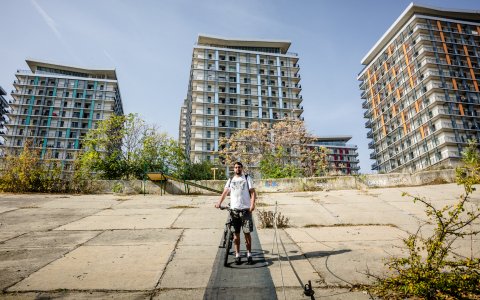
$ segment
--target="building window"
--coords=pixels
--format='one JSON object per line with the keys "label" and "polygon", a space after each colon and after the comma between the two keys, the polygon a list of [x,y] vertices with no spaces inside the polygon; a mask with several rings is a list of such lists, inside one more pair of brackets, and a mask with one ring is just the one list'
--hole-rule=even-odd
{"label": "building window", "polygon": [[211,138],[211,131],[207,131],[206,137],[209,138]]}

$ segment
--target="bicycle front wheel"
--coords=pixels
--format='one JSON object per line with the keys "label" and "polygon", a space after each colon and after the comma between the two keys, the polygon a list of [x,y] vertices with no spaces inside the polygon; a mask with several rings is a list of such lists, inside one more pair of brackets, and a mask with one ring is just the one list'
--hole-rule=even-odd
{"label": "bicycle front wheel", "polygon": [[233,233],[231,232],[228,233],[228,238],[226,243],[224,259],[224,265],[225,267],[228,266],[228,261],[229,253],[231,249],[233,241]]}
{"label": "bicycle front wheel", "polygon": [[221,243],[219,247],[221,248],[225,248],[226,246],[227,241],[227,237],[228,231],[226,227],[223,233],[223,237]]}

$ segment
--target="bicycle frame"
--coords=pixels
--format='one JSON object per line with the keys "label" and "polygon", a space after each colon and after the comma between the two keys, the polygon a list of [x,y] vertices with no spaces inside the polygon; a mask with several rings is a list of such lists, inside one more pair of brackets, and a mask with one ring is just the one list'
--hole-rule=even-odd
{"label": "bicycle frame", "polygon": [[221,210],[228,210],[229,214],[229,216],[228,220],[225,224],[225,228],[224,230],[222,243],[220,247],[225,248],[224,261],[224,267],[228,266],[228,259],[230,252],[230,250],[233,244],[233,238],[234,230],[232,230],[233,224],[233,219],[235,218],[234,213],[238,212],[240,213],[239,218],[242,218],[242,211],[238,211],[234,210],[227,206],[228,207],[220,207]]}

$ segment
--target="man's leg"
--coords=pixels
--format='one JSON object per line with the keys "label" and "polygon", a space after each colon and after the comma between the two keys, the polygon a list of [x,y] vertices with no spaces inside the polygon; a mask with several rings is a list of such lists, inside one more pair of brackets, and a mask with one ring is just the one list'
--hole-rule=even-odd
{"label": "man's leg", "polygon": [[251,253],[251,234],[249,233],[244,233],[246,246],[248,253]]}
{"label": "man's leg", "polygon": [[234,233],[234,245],[236,256],[237,257],[239,256],[240,252],[240,233]]}
{"label": "man's leg", "polygon": [[253,223],[252,214],[249,212],[245,214],[244,213],[243,228],[245,238],[245,242],[247,250],[247,263],[252,265],[253,261],[251,255],[252,242],[251,241],[251,233],[253,230]]}
{"label": "man's leg", "polygon": [[240,264],[241,263],[240,250],[240,232],[242,223],[241,219],[234,219],[234,238],[235,258],[235,262],[236,264]]}

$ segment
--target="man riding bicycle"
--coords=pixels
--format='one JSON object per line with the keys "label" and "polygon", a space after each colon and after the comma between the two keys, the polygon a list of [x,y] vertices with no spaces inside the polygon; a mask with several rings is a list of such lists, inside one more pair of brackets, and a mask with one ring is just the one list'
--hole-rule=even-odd
{"label": "man riding bicycle", "polygon": [[215,205],[216,208],[220,208],[221,204],[230,191],[230,209],[235,210],[242,211],[241,217],[233,218],[234,229],[235,261],[236,265],[241,263],[240,248],[240,230],[243,226],[243,229],[247,251],[247,263],[252,265],[251,246],[251,233],[253,230],[253,222],[252,213],[255,208],[255,190],[250,176],[243,174],[243,164],[237,161],[234,166],[234,176],[228,180],[219,201]]}

